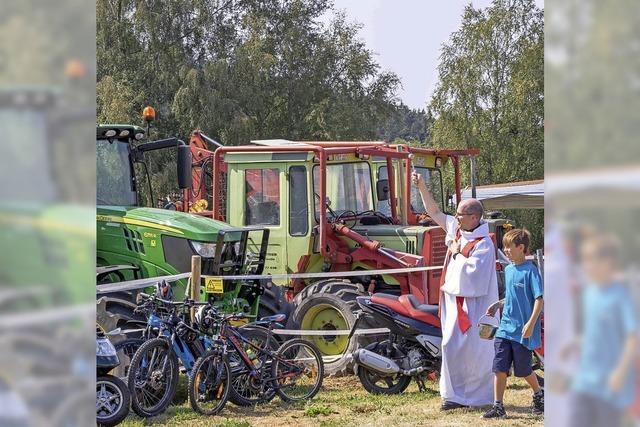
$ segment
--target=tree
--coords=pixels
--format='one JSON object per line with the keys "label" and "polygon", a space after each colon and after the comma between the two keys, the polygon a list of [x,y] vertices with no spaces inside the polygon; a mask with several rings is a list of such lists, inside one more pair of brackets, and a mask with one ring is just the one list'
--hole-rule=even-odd
{"label": "tree", "polygon": [[402,103],[397,105],[392,114],[387,120],[380,125],[377,132],[378,138],[392,142],[399,139],[407,141],[412,141],[418,145],[430,145],[431,139],[430,128],[433,122],[433,117],[421,109],[411,109]]}
{"label": "tree", "polygon": [[[192,130],[199,129],[228,145],[246,144],[251,139],[267,138],[308,139],[370,139],[375,138],[377,126],[393,113],[397,102],[395,93],[400,81],[394,73],[381,72],[372,54],[357,36],[359,27],[348,22],[343,14],[336,14],[330,24],[320,24],[319,17],[333,9],[329,0],[243,0],[167,0],[163,1],[99,0],[97,6],[98,30],[98,116],[108,122],[128,118],[128,122],[139,123],[138,112],[147,104],[154,105],[159,114],[157,134],[162,136],[175,135],[186,139]],[[161,187],[167,187],[162,175],[151,177]]]}
{"label": "tree", "polygon": [[[450,148],[480,148],[482,152],[478,160],[477,175],[479,185],[544,178],[544,38],[543,11],[537,8],[533,0],[494,0],[489,8],[475,10],[471,4],[465,8],[460,29],[453,33],[447,43],[443,46],[439,68],[439,82],[430,105],[430,111],[435,119],[432,129],[434,146]],[[542,233],[542,212],[515,212],[510,212],[518,223],[524,223],[540,238]]]}

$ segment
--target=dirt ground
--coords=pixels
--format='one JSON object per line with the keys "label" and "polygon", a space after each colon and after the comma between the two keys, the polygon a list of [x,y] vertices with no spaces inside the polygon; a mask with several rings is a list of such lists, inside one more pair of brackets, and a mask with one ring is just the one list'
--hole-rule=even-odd
{"label": "dirt ground", "polygon": [[505,426],[520,426],[543,425],[543,417],[530,414],[531,392],[524,381],[515,379],[510,382],[505,398],[505,406],[508,416],[507,420],[482,420],[483,409],[461,409],[445,412],[439,411],[440,402],[436,383],[428,383],[427,393],[419,393],[414,382],[404,394],[393,396],[375,396],[366,392],[355,376],[337,378],[325,378],[322,389],[313,400],[304,404],[286,405],[277,398],[270,403],[250,408],[240,408],[228,402],[220,415],[212,417],[202,416],[193,412],[187,401],[179,406],[172,406],[163,415],[147,420],[131,415],[124,421],[123,426],[163,425],[170,426],[217,426],[221,427],[312,426],[386,426],[384,427],[425,425],[432,426],[466,426],[470,425]]}

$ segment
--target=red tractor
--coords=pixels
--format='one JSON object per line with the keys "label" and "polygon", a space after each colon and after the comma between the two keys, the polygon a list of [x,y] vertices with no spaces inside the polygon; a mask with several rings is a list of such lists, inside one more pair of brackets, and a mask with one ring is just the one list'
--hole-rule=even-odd
{"label": "red tractor", "polygon": [[[265,268],[267,274],[308,274],[302,277],[272,280],[277,285],[263,295],[260,304],[262,315],[284,312],[289,315],[288,326],[308,330],[348,330],[354,323],[355,297],[374,292],[415,295],[420,304],[438,304],[440,268],[445,258],[444,231],[432,223],[410,203],[416,192],[410,188],[411,169],[428,174],[433,188],[438,186],[442,211],[446,208],[440,169],[451,159],[454,166],[456,193],[460,193],[459,158],[478,154],[478,150],[423,150],[378,141],[366,142],[297,142],[281,140],[255,141],[253,145],[234,147],[218,146],[213,152],[208,146],[217,143],[196,130],[190,140],[193,162],[193,188],[184,192],[182,207],[237,226],[260,225],[270,229],[270,241]],[[355,349],[356,343],[349,343],[345,335],[311,336],[325,356],[336,356]],[[336,372],[347,367],[344,359],[327,362],[328,372]],[[429,271],[380,272],[389,269],[408,269],[424,266],[437,267]],[[415,225],[420,219],[424,225]]]}

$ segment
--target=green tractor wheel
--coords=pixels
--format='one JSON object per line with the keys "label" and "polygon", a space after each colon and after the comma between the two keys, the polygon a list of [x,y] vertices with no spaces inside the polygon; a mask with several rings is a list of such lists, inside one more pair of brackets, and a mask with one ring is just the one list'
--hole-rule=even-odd
{"label": "green tractor wheel", "polygon": [[[345,281],[324,281],[308,286],[295,297],[293,303],[295,308],[292,315],[292,324],[296,327],[303,330],[333,331],[338,330],[350,330],[356,320],[355,313],[358,309],[355,299],[359,296],[366,295],[361,285]],[[348,335],[329,335],[320,335],[302,336],[317,346],[324,358],[326,374],[343,374],[348,372],[351,364],[344,356],[356,350],[359,346],[359,339],[355,337],[349,342]]]}

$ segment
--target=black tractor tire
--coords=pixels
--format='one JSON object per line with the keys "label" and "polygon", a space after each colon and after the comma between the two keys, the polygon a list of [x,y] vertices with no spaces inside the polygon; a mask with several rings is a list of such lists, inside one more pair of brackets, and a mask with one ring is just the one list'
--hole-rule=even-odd
{"label": "black tractor tire", "polygon": [[127,338],[127,339],[119,341],[114,345],[117,353],[120,364],[111,371],[112,374],[120,378],[127,378],[130,364],[137,350],[146,341],[141,338]]}
{"label": "black tractor tire", "polygon": [[285,322],[289,319],[293,308],[293,304],[285,299],[286,288],[282,286],[274,285],[269,289],[264,287],[264,292],[260,297],[260,302],[258,310],[258,320],[264,317],[271,316],[277,314],[285,314],[286,318]]}
{"label": "black tractor tire", "polygon": [[[322,330],[351,329],[356,320],[355,312],[359,311],[356,301],[356,297],[366,295],[363,286],[346,280],[329,280],[318,282],[307,287],[293,299],[294,310],[287,328],[294,329],[311,329]],[[355,336],[347,343],[338,341],[347,339],[347,335],[329,336],[302,336],[302,338],[309,340],[318,348],[323,356],[331,356],[335,357],[342,353],[342,357],[332,360],[324,359],[324,370],[326,375],[341,375],[353,373],[353,362],[345,357],[370,340],[365,336]],[[319,328],[317,322],[310,327],[311,320],[304,317],[309,316],[313,319],[323,307],[337,311],[341,319],[337,318],[339,325],[334,325],[331,320]],[[366,322],[361,322],[357,328],[367,328]]]}
{"label": "black tractor tire", "polygon": [[[128,322],[135,321],[146,323],[146,319],[142,313],[134,313],[134,309],[137,307],[133,296],[119,294],[115,295],[108,294],[97,299],[96,304],[96,321],[107,333],[119,327],[124,330],[136,327]],[[138,332],[129,334],[122,334],[109,337],[114,344],[120,341],[129,338],[140,338],[141,333]]]}

